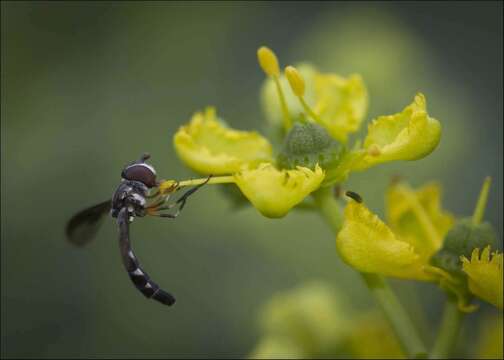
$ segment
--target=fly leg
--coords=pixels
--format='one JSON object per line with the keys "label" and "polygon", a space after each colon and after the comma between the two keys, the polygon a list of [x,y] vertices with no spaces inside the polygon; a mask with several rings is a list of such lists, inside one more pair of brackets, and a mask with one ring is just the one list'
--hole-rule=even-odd
{"label": "fly leg", "polygon": [[181,211],[184,207],[188,197],[193,194],[200,188],[206,184],[207,184],[210,179],[211,179],[212,175],[209,175],[207,179],[202,183],[196,186],[189,190],[180,197],[176,202],[178,204],[180,204],[179,211]]}
{"label": "fly leg", "polygon": [[[174,203],[163,206],[159,206],[163,203],[163,201],[159,201],[155,204],[147,208],[147,210],[149,215],[174,219],[178,216],[184,207],[189,196],[193,194],[210,180],[211,174],[204,182],[194,187],[187,191]],[[175,213],[160,213],[160,211],[169,210],[177,206],[178,207]]]}

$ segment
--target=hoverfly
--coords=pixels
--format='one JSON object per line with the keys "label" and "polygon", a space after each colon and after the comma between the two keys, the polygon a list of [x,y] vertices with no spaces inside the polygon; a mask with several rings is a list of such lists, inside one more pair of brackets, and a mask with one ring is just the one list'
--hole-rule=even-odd
{"label": "hoverfly", "polygon": [[[83,246],[94,238],[103,220],[108,213],[114,218],[116,218],[119,229],[119,246],[123,264],[131,280],[135,286],[145,297],[157,300],[163,304],[171,306],[175,303],[175,298],[169,293],[159,287],[141,267],[137,258],[132,249],[129,228],[130,223],[137,217],[148,215],[175,219],[185,205],[187,198],[207,182],[211,176],[204,182],[190,189],[173,203],[168,203],[171,194],[179,190],[179,185],[176,181],[170,188],[162,192],[159,189],[160,182],[156,181],[156,170],[146,162],[151,156],[145,153],[139,160],[131,163],[122,170],[120,183],[111,199],[85,209],[75,214],[68,222],[66,226],[66,234],[69,242],[78,246]],[[164,212],[162,211],[176,208],[174,212]]]}

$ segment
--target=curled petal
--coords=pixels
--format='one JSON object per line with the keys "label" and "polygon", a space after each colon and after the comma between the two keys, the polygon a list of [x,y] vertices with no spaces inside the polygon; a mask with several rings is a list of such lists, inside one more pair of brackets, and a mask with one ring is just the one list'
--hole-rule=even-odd
{"label": "curled petal", "polygon": [[347,78],[344,78],[335,74],[326,74],[316,73],[314,77],[315,89],[315,100],[314,111],[319,117],[319,124],[325,127],[332,137],[342,142],[346,142],[349,134],[358,131],[360,127],[367,110],[368,104],[368,97],[366,88],[360,75],[353,74]]}
{"label": "curled petal", "polygon": [[393,115],[385,116],[381,116],[373,120],[368,127],[368,134],[364,143],[364,148],[367,150],[368,154],[358,166],[356,170],[362,170],[374,165],[381,163],[398,160],[416,160],[424,157],[431,153],[437,146],[440,140],[441,132],[441,124],[435,119],[430,117],[426,110],[426,101],[424,96],[420,93],[416,95],[413,103],[408,106],[400,113]]}
{"label": "curled petal", "polygon": [[184,163],[198,173],[220,175],[236,172],[244,165],[251,165],[270,160],[272,153],[271,145],[266,139],[256,132],[239,131],[227,127],[217,119],[214,108],[207,108],[204,113],[200,112],[196,113],[189,124],[181,127],[174,136],[174,145],[177,153]]}
{"label": "curled petal", "polygon": [[235,181],[242,192],[251,202],[264,216],[272,218],[279,218],[285,216],[289,210],[301,202],[307,196],[312,192],[318,189],[324,178],[324,171],[317,165],[314,171],[305,167],[297,167],[296,170],[279,170],[269,163],[262,163],[255,169],[245,169],[234,175]]}
{"label": "curled petal", "polygon": [[345,207],[343,226],[336,239],[337,247],[343,259],[351,266],[362,272],[376,273],[399,278],[422,280],[432,280],[436,278],[425,271],[426,264],[424,264],[412,245],[400,240],[378,217],[370,212],[363,204],[352,201]]}
{"label": "curled petal", "polygon": [[490,247],[486,247],[480,254],[480,249],[474,249],[470,260],[461,256],[463,271],[467,274],[468,278],[469,290],[475,295],[501,309],[503,309],[503,258],[504,254],[495,252],[497,253],[490,254]]}
{"label": "curled petal", "polygon": [[450,213],[443,210],[441,206],[441,186],[437,183],[430,183],[416,190],[412,189],[406,184],[396,182],[389,187],[386,197],[386,203],[388,223],[396,234],[402,239],[413,245],[416,251],[426,260],[441,248],[445,236],[448,231],[454,224],[454,218]]}

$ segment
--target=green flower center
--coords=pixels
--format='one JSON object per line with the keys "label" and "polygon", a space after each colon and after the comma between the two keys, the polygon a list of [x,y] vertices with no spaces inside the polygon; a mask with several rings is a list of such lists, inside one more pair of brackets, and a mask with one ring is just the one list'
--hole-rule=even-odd
{"label": "green flower center", "polygon": [[431,263],[455,275],[462,275],[460,256],[464,256],[470,259],[472,251],[476,248],[483,249],[488,246],[495,247],[497,242],[495,231],[490,223],[486,222],[478,224],[474,224],[471,218],[462,219],[453,226],[451,230],[447,233],[443,246],[431,259]]}
{"label": "green flower center", "polygon": [[328,169],[336,166],[339,162],[344,149],[342,145],[331,137],[324,128],[314,123],[304,123],[296,122],[289,131],[285,138],[282,149],[277,158],[277,163],[280,168],[293,169],[297,166],[302,166],[314,169],[317,163],[324,169]]}

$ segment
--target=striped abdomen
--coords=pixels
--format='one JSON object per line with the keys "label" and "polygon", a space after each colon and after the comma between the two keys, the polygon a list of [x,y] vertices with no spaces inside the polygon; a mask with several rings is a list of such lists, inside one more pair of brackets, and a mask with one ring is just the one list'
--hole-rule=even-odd
{"label": "striped abdomen", "polygon": [[151,280],[149,276],[141,267],[137,258],[133,252],[129,236],[129,218],[130,216],[126,207],[123,207],[120,211],[117,219],[119,227],[119,244],[123,263],[128,274],[133,283],[140,292],[145,296],[156,300],[166,305],[172,306],[175,302],[175,298],[170,294],[159,287],[155,282]]}

